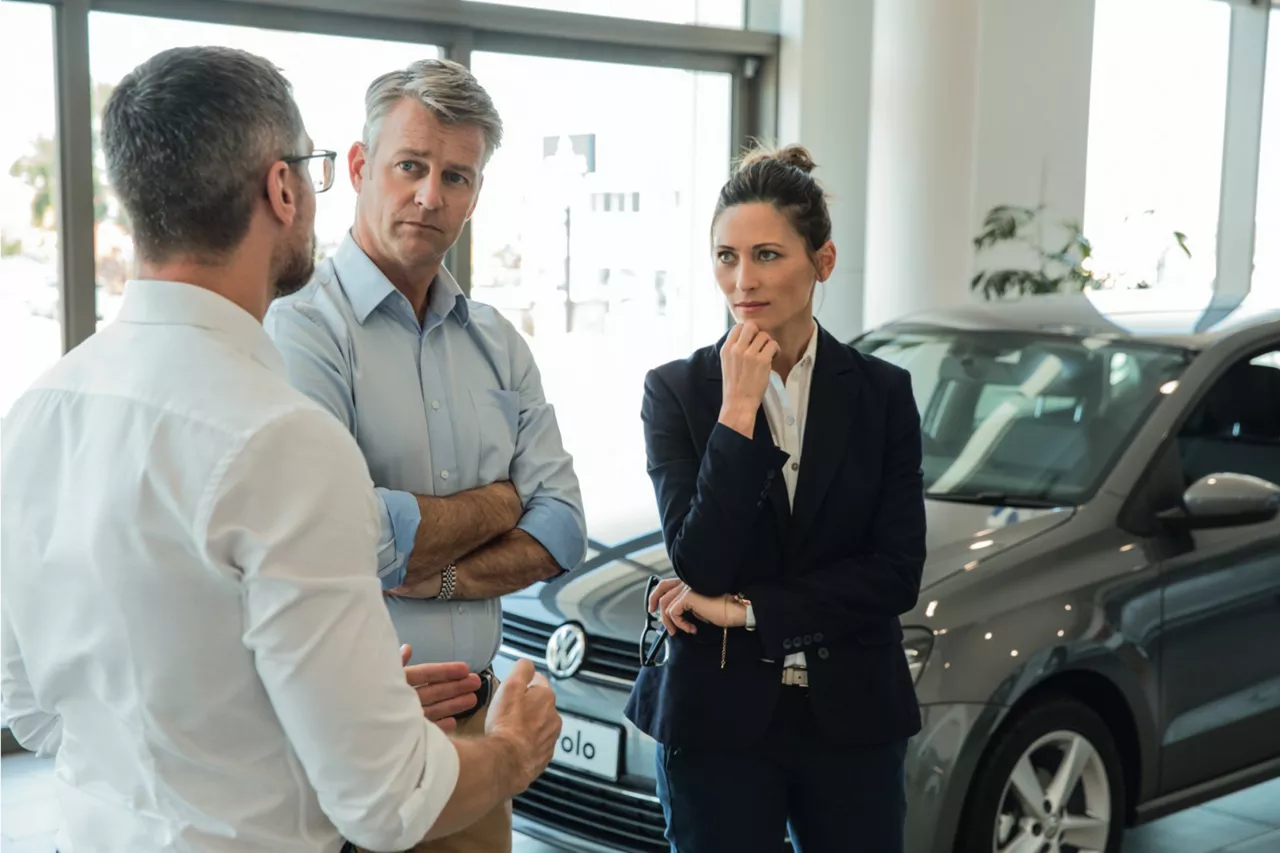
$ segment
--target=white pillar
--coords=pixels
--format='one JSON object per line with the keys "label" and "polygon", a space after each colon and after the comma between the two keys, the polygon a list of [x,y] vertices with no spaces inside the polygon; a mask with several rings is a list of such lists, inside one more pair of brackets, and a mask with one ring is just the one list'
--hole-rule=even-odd
{"label": "white pillar", "polygon": [[875,3],[866,238],[865,322],[869,328],[908,313],[967,299],[972,256],[977,71],[981,0],[879,0]]}
{"label": "white pillar", "polygon": [[840,340],[847,340],[862,330],[867,186],[867,153],[870,100],[872,17],[874,0],[782,0],[778,20],[782,41],[779,62],[778,143],[800,143],[810,150],[818,167],[814,174],[828,194],[838,263],[828,283],[819,287],[816,298],[819,322]]}

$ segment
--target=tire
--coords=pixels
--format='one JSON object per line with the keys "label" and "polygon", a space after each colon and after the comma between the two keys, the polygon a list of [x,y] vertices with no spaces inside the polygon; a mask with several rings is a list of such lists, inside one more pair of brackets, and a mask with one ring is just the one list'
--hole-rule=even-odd
{"label": "tire", "polygon": [[[1127,803],[1121,759],[1111,731],[1095,711],[1078,701],[1066,697],[1050,699],[1027,709],[993,739],[980,762],[969,790],[954,851],[958,853],[1120,853]],[[1072,783],[1057,771],[1078,768]],[[1039,806],[1028,804],[1039,795]]]}

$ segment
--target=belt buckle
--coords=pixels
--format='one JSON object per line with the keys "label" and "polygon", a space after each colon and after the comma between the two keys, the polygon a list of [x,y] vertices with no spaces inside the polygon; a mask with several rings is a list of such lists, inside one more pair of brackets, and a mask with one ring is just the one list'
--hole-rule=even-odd
{"label": "belt buckle", "polygon": [[808,678],[807,669],[799,667],[784,667],[782,675],[782,682],[784,686],[793,686],[808,687]]}

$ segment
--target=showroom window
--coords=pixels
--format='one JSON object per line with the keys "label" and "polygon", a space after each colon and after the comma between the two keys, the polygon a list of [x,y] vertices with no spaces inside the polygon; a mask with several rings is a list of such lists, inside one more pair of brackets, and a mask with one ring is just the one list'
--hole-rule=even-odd
{"label": "showroom window", "polygon": [[0,428],[18,397],[62,355],[58,252],[56,123],[53,66],[53,24],[51,7],[2,2],[0,6],[0,80],[25,80],[27,85],[5,88],[5,121],[0,123]]}
{"label": "showroom window", "polygon": [[612,541],[656,527],[652,488],[647,478],[639,412],[645,371],[716,340],[725,328],[725,310],[712,278],[707,238],[714,201],[729,172],[731,77],[726,74],[475,52],[471,68],[493,98],[505,124],[504,142],[486,170],[484,187],[472,225],[472,297],[497,307],[526,336],[538,362],[548,399],[555,405],[565,444],[573,453],[593,538]]}
{"label": "showroom window", "polygon": [[1270,20],[1264,92],[1263,120],[1258,177],[1258,195],[1256,211],[1253,290],[1268,296],[1271,301],[1280,302],[1280,233],[1280,8],[1270,12]]}
{"label": "showroom window", "polygon": [[101,324],[114,318],[133,260],[128,224],[103,175],[105,167],[98,141],[97,124],[107,97],[123,76],[147,58],[169,47],[214,44],[243,49],[272,60],[291,82],[308,131],[316,148],[338,150],[338,175],[330,191],[317,196],[316,227],[318,256],[325,257],[335,251],[349,228],[354,214],[355,194],[346,172],[346,153],[362,134],[365,90],[376,76],[418,60],[440,56],[439,48],[432,46],[93,12],[90,16],[91,71],[93,84],[95,178],[101,186],[95,189],[96,247],[98,278],[98,311]]}
{"label": "showroom window", "polygon": [[[1205,288],[1212,284],[1215,272],[1230,34],[1231,5],[1210,0],[1100,0],[1096,3],[1087,159],[1084,231],[1094,246],[1093,270],[1119,287],[1138,286]],[[1190,259],[1179,249],[1174,232],[1185,234]]]}
{"label": "showroom window", "polygon": [[678,24],[688,24],[732,28],[744,27],[745,0],[482,0],[487,3],[586,14]]}
{"label": "showroom window", "polygon": [[56,116],[52,7],[19,3],[4,3],[0,5],[0,79],[25,81],[19,86],[5,87],[5,120],[0,123],[0,419],[6,415],[19,395],[62,354],[58,250]]}

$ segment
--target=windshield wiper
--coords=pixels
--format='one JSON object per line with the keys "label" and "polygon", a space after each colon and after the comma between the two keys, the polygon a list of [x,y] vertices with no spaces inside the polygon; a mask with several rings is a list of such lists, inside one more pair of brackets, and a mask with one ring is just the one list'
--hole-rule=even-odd
{"label": "windshield wiper", "polygon": [[1058,508],[1069,504],[1033,495],[1022,495],[991,491],[985,491],[974,493],[956,493],[926,492],[925,496],[930,499],[943,501],[994,506],[1003,506],[1023,508]]}

